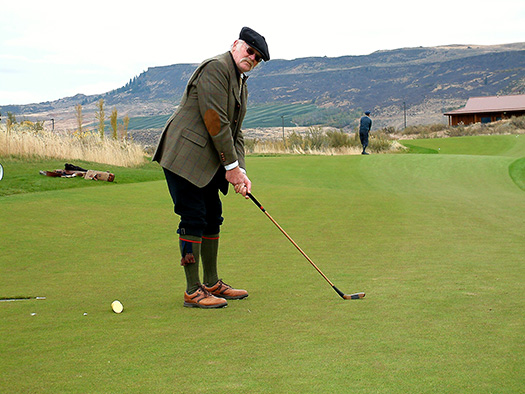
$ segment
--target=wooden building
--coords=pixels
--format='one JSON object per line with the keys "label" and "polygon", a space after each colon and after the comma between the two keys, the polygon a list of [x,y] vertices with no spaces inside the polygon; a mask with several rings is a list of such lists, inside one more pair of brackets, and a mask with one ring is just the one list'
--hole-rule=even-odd
{"label": "wooden building", "polygon": [[507,119],[513,116],[520,116],[525,115],[525,95],[510,95],[508,96],[498,96],[476,97],[469,98],[466,104],[463,108],[448,112],[443,115],[449,116],[449,125],[454,126],[461,124],[466,125],[477,123],[488,123],[503,119]]}

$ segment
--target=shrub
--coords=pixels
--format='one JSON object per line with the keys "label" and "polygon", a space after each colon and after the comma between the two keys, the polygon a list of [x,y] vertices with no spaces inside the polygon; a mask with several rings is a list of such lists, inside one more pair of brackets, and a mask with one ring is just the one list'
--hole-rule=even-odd
{"label": "shrub", "polygon": [[326,136],[328,140],[328,146],[333,148],[352,147],[357,145],[355,139],[351,139],[351,135],[342,131],[330,130],[326,132]]}
{"label": "shrub", "polygon": [[369,141],[369,149],[374,152],[382,152],[390,150],[392,146],[392,141],[390,137],[386,134],[382,132],[375,132],[371,133]]}
{"label": "shrub", "polygon": [[386,134],[392,134],[396,133],[396,128],[392,126],[388,126],[381,129],[378,131],[382,132]]}
{"label": "shrub", "polygon": [[516,129],[518,129],[525,130],[525,114],[524,116],[516,117],[511,117],[510,124]]}
{"label": "shrub", "polygon": [[[350,154],[359,152],[361,145],[359,137],[359,133],[349,134],[339,130],[330,130],[325,132],[321,127],[311,127],[303,134],[294,131],[290,133],[286,139],[286,144],[280,139],[267,140],[251,139],[245,139],[245,149],[247,153],[264,154],[288,153],[297,154]],[[396,151],[404,147],[396,143],[388,133],[381,132],[373,132],[371,136],[369,143],[370,150],[374,152]]]}
{"label": "shrub", "polygon": [[245,138],[244,141],[244,147],[246,152],[249,153],[253,153],[254,151],[255,146],[258,142],[260,140],[251,138]]}
{"label": "shrub", "polygon": [[449,127],[448,126],[444,124],[436,123],[437,124],[433,124],[429,126],[428,126],[431,132],[437,132],[445,130]]}
{"label": "shrub", "polygon": [[302,135],[294,131],[287,137],[286,141],[286,145],[290,148],[304,148]]}
{"label": "shrub", "polygon": [[320,127],[309,127],[306,132],[306,136],[304,139],[304,148],[312,150],[320,150],[323,146],[328,146],[327,141],[325,137],[323,129]]}
{"label": "shrub", "polygon": [[498,124],[494,126],[493,130],[495,134],[505,134],[512,133],[515,129],[515,127],[510,122],[508,123],[504,123]]}

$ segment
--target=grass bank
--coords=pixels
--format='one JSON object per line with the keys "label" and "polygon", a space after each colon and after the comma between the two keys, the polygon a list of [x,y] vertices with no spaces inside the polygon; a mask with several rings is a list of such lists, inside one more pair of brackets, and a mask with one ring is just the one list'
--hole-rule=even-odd
{"label": "grass bank", "polygon": [[163,179],[163,173],[158,164],[147,160],[141,165],[130,167],[124,167],[80,160],[67,161],[86,169],[111,172],[115,174],[115,182],[96,181],[79,178],[56,178],[39,175],[39,171],[52,171],[58,169],[64,169],[65,162],[54,159],[46,159],[35,157],[30,158],[18,156],[12,156],[4,157],[0,156],[0,162],[4,169],[4,177],[0,182],[0,197],[18,194],[88,187],[109,187],[122,184],[153,181]]}

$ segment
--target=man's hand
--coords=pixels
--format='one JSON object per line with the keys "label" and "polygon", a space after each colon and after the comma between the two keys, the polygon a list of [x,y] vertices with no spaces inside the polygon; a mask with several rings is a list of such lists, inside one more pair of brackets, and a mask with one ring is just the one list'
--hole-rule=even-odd
{"label": "man's hand", "polygon": [[251,182],[247,176],[241,170],[239,166],[238,166],[233,169],[226,171],[226,180],[233,185],[236,193],[241,193],[245,198],[249,198],[246,193],[251,193]]}

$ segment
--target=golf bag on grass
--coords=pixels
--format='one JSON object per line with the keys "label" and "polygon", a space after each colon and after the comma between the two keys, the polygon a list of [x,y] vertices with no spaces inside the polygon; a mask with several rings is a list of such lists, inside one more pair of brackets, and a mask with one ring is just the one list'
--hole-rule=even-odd
{"label": "golf bag on grass", "polygon": [[52,171],[40,171],[40,174],[43,175],[53,177],[63,177],[68,178],[77,177],[81,177],[85,179],[98,180],[113,182],[115,178],[114,174],[107,171],[106,172],[93,170],[88,170],[77,166],[72,164],[66,163],[64,170],[59,169]]}

